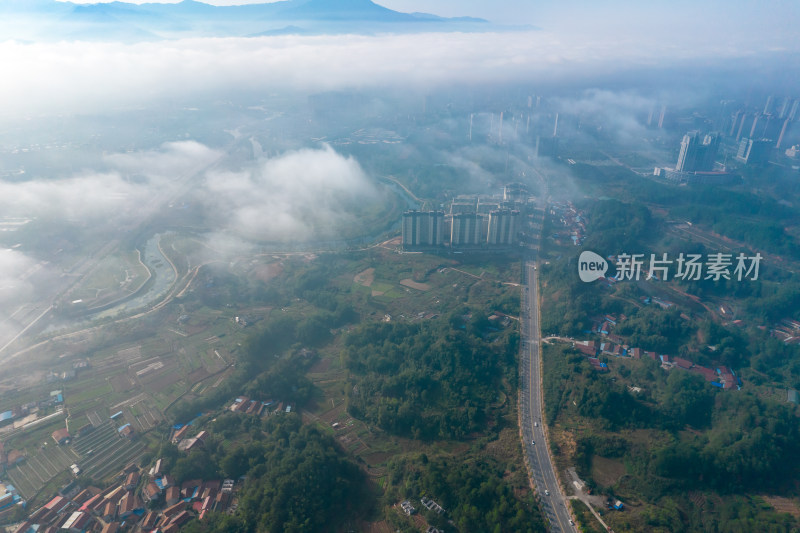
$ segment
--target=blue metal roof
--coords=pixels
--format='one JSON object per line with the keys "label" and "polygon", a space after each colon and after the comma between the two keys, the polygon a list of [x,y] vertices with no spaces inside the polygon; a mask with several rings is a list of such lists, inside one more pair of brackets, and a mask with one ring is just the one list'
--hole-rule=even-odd
{"label": "blue metal roof", "polygon": [[9,420],[13,418],[13,411],[5,411],[7,412],[0,413],[0,421],[2,421]]}

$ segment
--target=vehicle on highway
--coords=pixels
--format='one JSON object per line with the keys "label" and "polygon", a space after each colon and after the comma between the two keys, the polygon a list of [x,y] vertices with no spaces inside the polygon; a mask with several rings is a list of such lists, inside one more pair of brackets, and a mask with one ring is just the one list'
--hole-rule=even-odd
{"label": "vehicle on highway", "polygon": [[538,422],[534,422],[534,427],[538,427]]}
{"label": "vehicle on highway", "polygon": [[550,492],[549,494],[549,490],[546,489],[545,491],[545,495],[548,496],[549,496]]}
{"label": "vehicle on highway", "polygon": [[531,443],[533,445],[535,445],[535,441],[532,440]]}

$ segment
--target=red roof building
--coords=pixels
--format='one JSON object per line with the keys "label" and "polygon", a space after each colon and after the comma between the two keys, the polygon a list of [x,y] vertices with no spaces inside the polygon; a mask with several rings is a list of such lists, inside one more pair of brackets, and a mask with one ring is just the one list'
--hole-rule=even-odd
{"label": "red roof building", "polygon": [[186,502],[181,501],[169,507],[163,511],[163,515],[167,518],[171,518],[175,516],[181,512],[184,511],[186,507]]}
{"label": "red roof building", "polygon": [[126,478],[125,484],[124,486],[126,490],[133,490],[139,482],[140,478],[140,474],[137,472],[131,472]]}
{"label": "red roof building", "polygon": [[161,494],[161,490],[155,483],[151,482],[144,487],[142,492],[142,496],[145,501],[152,501],[159,498]]}
{"label": "red roof building", "polygon": [[582,342],[575,342],[575,348],[579,351],[585,355],[590,356],[595,356],[597,351],[597,347],[595,341],[586,341]]}
{"label": "red roof building", "polygon": [[79,510],[87,512],[91,512],[95,510],[95,508],[103,503],[103,498],[101,494],[97,494],[91,497],[87,501],[82,504]]}
{"label": "red roof building", "polygon": [[179,513],[172,518],[169,525],[176,525],[180,526],[184,524],[193,518],[193,514],[185,510]]}
{"label": "red roof building", "polygon": [[117,533],[117,532],[119,528],[119,523],[115,522],[112,522],[107,524],[102,528],[101,533]]}
{"label": "red roof building", "polygon": [[620,344],[624,344],[624,339],[618,335],[614,334],[608,334],[608,339],[613,342]]}
{"label": "red roof building", "polygon": [[167,489],[165,495],[166,504],[169,506],[176,504],[181,498],[181,493],[180,489],[176,486],[172,486]]}
{"label": "red roof building", "polygon": [[100,515],[104,521],[108,522],[112,520],[116,517],[117,507],[115,503],[111,501],[107,501],[104,506],[102,511]]}
{"label": "red roof building", "polygon": [[57,444],[61,445],[67,443],[70,437],[69,431],[65,428],[62,428],[53,432],[51,436]]}
{"label": "red roof building", "polygon": [[716,372],[713,370],[705,367],[699,366],[694,366],[688,371],[696,373],[702,376],[706,381],[711,382],[716,381],[717,377]]}
{"label": "red roof building", "polygon": [[78,505],[82,505],[84,503],[92,497],[92,492],[87,489],[83,489],[75,495],[72,499],[73,502]]}
{"label": "red roof building", "polygon": [[149,511],[144,517],[140,524],[141,531],[146,531],[154,528],[158,521],[158,513],[154,511]]}
{"label": "red roof building", "polygon": [[126,489],[120,486],[116,486],[112,491],[105,495],[104,499],[107,501],[110,501],[114,503],[118,503],[122,497],[126,494]]}
{"label": "red roof building", "polygon": [[175,432],[171,440],[173,444],[177,444],[181,439],[183,439],[188,432],[191,426],[185,425]]}
{"label": "red roof building", "polygon": [[67,499],[61,496],[56,496],[46,504],[43,507],[56,513],[61,513],[70,503]]}

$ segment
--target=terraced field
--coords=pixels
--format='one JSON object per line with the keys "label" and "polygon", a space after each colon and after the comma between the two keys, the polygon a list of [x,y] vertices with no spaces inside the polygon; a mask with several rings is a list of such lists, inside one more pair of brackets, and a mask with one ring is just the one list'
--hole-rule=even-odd
{"label": "terraced field", "polygon": [[73,445],[75,452],[80,455],[81,459],[78,463],[82,470],[82,474],[97,480],[102,480],[114,474],[141,456],[145,447],[141,441],[132,441],[119,435],[113,424],[107,422],[90,433],[76,440]]}
{"label": "terraced field", "polygon": [[49,442],[36,453],[14,467],[8,470],[8,477],[24,498],[30,498],[35,494],[48,482],[61,473],[69,469],[69,466],[77,461],[79,456],[70,446],[58,446],[53,442]]}

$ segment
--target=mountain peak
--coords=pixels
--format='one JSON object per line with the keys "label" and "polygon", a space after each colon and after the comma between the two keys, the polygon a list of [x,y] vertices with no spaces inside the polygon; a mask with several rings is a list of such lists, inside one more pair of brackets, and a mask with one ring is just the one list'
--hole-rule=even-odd
{"label": "mountain peak", "polygon": [[295,18],[309,17],[327,19],[379,20],[395,22],[400,21],[413,21],[414,17],[408,14],[395,11],[379,5],[369,0],[308,0],[308,1],[285,10],[280,11],[280,15]]}
{"label": "mountain peak", "polygon": [[[178,3],[153,3],[135,4],[121,1],[93,4],[82,4],[53,0],[0,0],[0,13],[6,19],[21,16],[27,17],[20,25],[19,35],[11,34],[4,37],[28,39],[34,34],[45,40],[84,38],[128,41],[201,36],[232,37],[293,33],[322,34],[352,33],[370,34],[376,31],[399,33],[429,31],[486,31],[490,25],[479,19],[455,19],[420,13],[409,14],[392,10],[368,0],[281,0],[270,3],[217,6],[197,0],[183,0]],[[118,39],[126,34],[129,38]]]}

